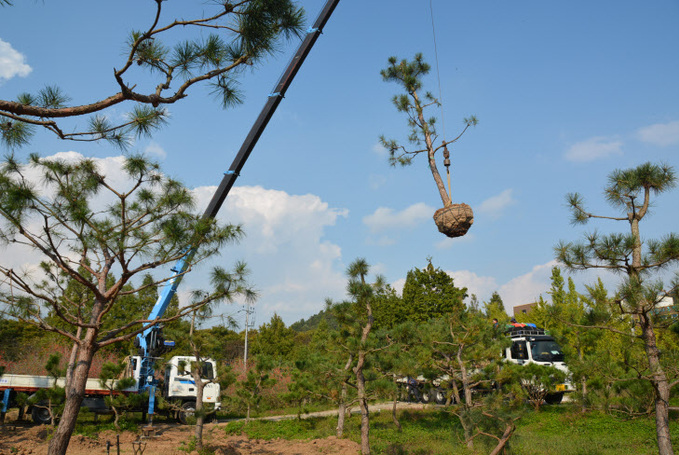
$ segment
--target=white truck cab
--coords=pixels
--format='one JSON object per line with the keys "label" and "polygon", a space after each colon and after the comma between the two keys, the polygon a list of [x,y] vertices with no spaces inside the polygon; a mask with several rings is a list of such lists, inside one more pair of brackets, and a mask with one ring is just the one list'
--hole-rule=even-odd
{"label": "white truck cab", "polygon": [[[165,366],[164,373],[164,378],[163,395],[169,400],[179,400],[185,403],[191,402],[195,407],[196,393],[196,385],[190,370],[192,362],[196,362],[196,358],[192,356],[173,356]],[[214,404],[216,410],[220,407],[220,384],[209,382],[217,378],[216,362],[210,359],[204,359],[202,365],[201,377],[205,385],[203,392],[203,403],[209,403]]]}
{"label": "white truck cab", "polygon": [[573,392],[575,389],[570,381],[570,372],[565,363],[563,351],[557,342],[544,330],[531,323],[522,324],[518,323],[513,323],[508,326],[506,333],[512,340],[512,344],[503,352],[503,356],[507,361],[521,365],[531,363],[548,366],[552,366],[564,372],[567,378],[564,384],[555,384],[555,393],[549,395],[549,402],[560,402],[565,392]]}

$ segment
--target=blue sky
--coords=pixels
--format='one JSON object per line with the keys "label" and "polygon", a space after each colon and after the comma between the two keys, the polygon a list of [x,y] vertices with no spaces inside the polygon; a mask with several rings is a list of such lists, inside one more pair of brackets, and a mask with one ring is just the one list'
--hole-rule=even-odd
{"label": "blue sky", "polygon": [[[346,265],[361,256],[398,288],[410,268],[426,266],[427,257],[484,301],[498,290],[508,309],[546,295],[557,240],[577,240],[586,229],[625,229],[625,225],[596,224],[585,228],[571,226],[563,195],[571,191],[582,192],[594,212],[613,214],[603,203],[602,190],[607,175],[615,168],[628,168],[647,161],[664,162],[679,168],[679,8],[677,0],[627,1],[475,1],[432,0],[442,90],[439,95],[429,1],[342,0],[256,148],[219,217],[243,225],[248,237],[237,247],[228,247],[217,263],[227,266],[239,258],[250,264],[252,281],[261,295],[256,304],[257,325],[267,321],[276,311],[288,324],[322,310],[325,298],[343,299]],[[111,94],[116,88],[111,69],[122,64],[122,45],[130,29],[146,27],[155,2],[148,0],[108,2],[68,1],[18,2],[16,7],[0,9],[0,98],[7,100],[49,84],[57,84],[79,105]],[[171,123],[150,140],[139,140],[130,151],[142,151],[159,160],[165,171],[195,189],[202,209],[236,153],[297,44],[288,42],[276,56],[243,77],[244,105],[224,111],[205,89],[194,89],[185,101],[169,107]],[[410,58],[420,51],[434,67],[424,86],[442,99],[442,111],[434,111],[449,140],[462,129],[462,118],[474,113],[480,120],[452,149],[453,200],[473,206],[476,221],[466,237],[452,241],[439,234],[431,218],[441,202],[425,162],[419,159],[409,168],[391,168],[377,138],[382,134],[406,142],[406,119],[390,104],[399,87],[383,82],[379,74],[389,57]],[[46,156],[70,151],[100,159],[106,169],[120,153],[107,145],[61,142],[44,133],[18,155],[36,152]],[[677,230],[679,189],[658,198],[645,230],[646,238]],[[169,0],[168,14],[186,15],[181,8],[204,8],[203,2]],[[201,267],[185,281],[183,289],[202,286],[208,267]],[[324,1],[304,0],[309,24],[314,20]],[[574,276],[579,284],[593,281],[592,273]],[[612,290],[616,280],[606,276]]]}

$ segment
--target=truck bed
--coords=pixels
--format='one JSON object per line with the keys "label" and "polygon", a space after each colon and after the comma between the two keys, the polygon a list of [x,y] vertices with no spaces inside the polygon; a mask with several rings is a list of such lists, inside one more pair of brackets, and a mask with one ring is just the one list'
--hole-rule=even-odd
{"label": "truck bed", "polygon": [[[0,391],[7,389],[12,389],[17,392],[34,392],[40,389],[44,389],[52,387],[55,381],[53,377],[47,376],[12,374],[6,374],[0,377]],[[99,379],[93,378],[88,378],[86,388],[86,395],[106,395],[110,392],[106,387],[102,387]],[[64,387],[65,383],[65,378],[57,378],[57,386]],[[127,392],[136,392],[136,385],[124,390]]]}

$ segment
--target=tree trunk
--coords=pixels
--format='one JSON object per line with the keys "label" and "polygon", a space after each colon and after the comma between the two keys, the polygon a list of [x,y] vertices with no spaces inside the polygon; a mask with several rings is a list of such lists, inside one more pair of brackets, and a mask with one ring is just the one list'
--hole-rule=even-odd
{"label": "tree trunk", "polygon": [[347,386],[345,381],[342,386],[341,392],[341,396],[339,405],[338,410],[338,421],[336,430],[336,434],[337,438],[343,438],[343,432],[345,424],[346,410],[346,404]]}
{"label": "tree trunk", "polygon": [[640,317],[643,337],[651,375],[651,381],[655,391],[655,410],[656,430],[659,453],[659,455],[673,455],[674,451],[672,445],[669,424],[669,410],[670,388],[666,374],[660,362],[660,354],[656,342],[656,337],[653,326],[648,314],[644,313]]}
{"label": "tree trunk", "polygon": [[[652,321],[649,314],[652,306],[647,301],[642,300],[637,303],[637,313],[642,331],[642,337],[651,375],[651,382],[655,390],[655,404],[656,430],[659,455],[674,455],[669,427],[669,410],[670,388],[667,376],[660,362],[660,354]],[[649,189],[645,187],[645,198],[643,206],[638,213],[629,215],[631,231],[635,241],[632,265],[628,275],[632,283],[638,286],[641,282],[639,272],[641,268],[642,245],[639,230],[639,222],[645,214],[648,206]]]}
{"label": "tree trunk", "polygon": [[[344,425],[345,423],[346,411],[347,389],[348,387],[346,378],[342,383],[340,395],[340,400],[338,412],[338,422],[336,430],[336,435],[339,439],[343,437]],[[345,364],[344,371],[348,373],[353,361],[353,355],[349,355],[348,362]]]}
{"label": "tree trunk", "polygon": [[[196,390],[195,413],[196,421],[194,430],[194,434],[196,442],[196,449],[199,453],[203,448],[203,438],[202,440],[204,422],[203,405],[203,394],[205,385],[202,380],[200,373],[202,369],[200,362],[201,359],[198,347],[194,341],[194,334],[196,318],[196,312],[194,311],[192,316],[189,334],[190,344],[194,356],[197,360],[190,367]],[[248,420],[249,418],[249,407],[248,409]]]}
{"label": "tree trunk", "polygon": [[[74,368],[76,364],[76,360],[78,353],[79,347],[79,343],[74,343],[72,347],[67,365],[66,375],[65,382],[65,387],[68,388],[71,382]],[[82,333],[82,327],[78,327],[76,333],[76,337],[79,341]]]}
{"label": "tree trunk", "polygon": [[444,207],[453,204],[444,183],[440,175],[435,162],[434,146],[431,138],[431,134],[427,126],[423,111],[423,107],[421,106],[419,98],[416,92],[412,92],[411,94],[415,101],[415,106],[418,116],[418,120],[422,126],[422,128],[425,139],[430,170],[438,188]]}
{"label": "tree trunk", "polygon": [[[587,408],[587,379],[584,375],[581,379],[581,389],[582,399],[581,408],[581,412],[586,412]],[[578,355],[581,365],[584,361],[584,356],[583,349],[579,348],[578,351]]]}
{"label": "tree trunk", "polygon": [[[459,389],[457,382],[458,381],[454,379],[451,381],[452,385],[452,392],[453,390],[452,396],[449,400],[451,399],[455,401],[456,405],[461,403],[461,399]],[[446,405],[450,405],[451,403],[447,401]]]}
{"label": "tree trunk", "polygon": [[502,437],[500,438],[498,443],[490,454],[491,455],[497,455],[503,452],[506,445],[509,440],[513,434],[516,427],[513,423],[509,423],[506,427]]}
{"label": "tree trunk", "polygon": [[94,342],[95,334],[89,329],[86,337],[83,341],[77,352],[76,361],[72,368],[72,377],[70,382],[65,389],[65,401],[64,410],[58,425],[48,446],[48,455],[64,455],[66,454],[70,438],[75,427],[80,407],[85,396],[87,380],[92,360],[95,353]]}
{"label": "tree trunk", "polygon": [[464,348],[461,344],[457,354],[458,365],[460,369],[461,381],[462,381],[465,404],[465,406],[470,407],[473,405],[472,389],[469,383],[469,379],[466,367],[462,358],[462,352]]}
{"label": "tree trunk", "polygon": [[393,402],[392,411],[392,419],[397,428],[397,431],[400,432],[402,431],[402,427],[397,417],[397,412],[396,414],[397,409],[398,397],[398,390],[395,394]]}
{"label": "tree trunk", "polygon": [[361,414],[361,451],[362,455],[370,455],[369,434],[369,410],[367,400],[367,395],[365,387],[365,378],[363,372],[363,367],[365,363],[366,352],[361,349],[359,351],[357,364],[355,368],[357,384],[357,390],[358,398]]}
{"label": "tree trunk", "polygon": [[196,388],[196,394],[195,415],[196,419],[194,435],[196,442],[196,451],[201,452],[203,448],[203,430],[205,418],[203,411],[203,394],[205,385],[200,377],[199,368],[201,367],[195,367],[193,372],[193,376]]}
{"label": "tree trunk", "polygon": [[473,441],[474,443],[473,432],[474,426],[472,422],[468,418],[467,414],[468,412],[465,404],[461,404],[462,412],[458,414],[458,418],[463,429],[466,445],[468,449],[473,450],[474,446]]}
{"label": "tree trunk", "polygon": [[365,387],[365,378],[363,372],[367,354],[366,345],[373,323],[373,318],[371,306],[367,301],[366,306],[368,316],[366,325],[362,329],[361,344],[358,352],[357,363],[354,368],[357,384],[357,391],[361,415],[361,451],[362,455],[370,455],[369,432],[369,411],[367,399],[367,393]]}

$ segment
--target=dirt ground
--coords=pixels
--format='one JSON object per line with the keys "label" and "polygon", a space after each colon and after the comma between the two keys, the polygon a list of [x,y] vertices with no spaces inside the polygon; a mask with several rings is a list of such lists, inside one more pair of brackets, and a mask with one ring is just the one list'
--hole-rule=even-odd
{"label": "dirt ground", "polygon": [[[203,434],[204,446],[219,455],[359,455],[361,445],[352,441],[331,437],[323,439],[292,441],[280,439],[274,440],[251,440],[244,436],[226,436],[225,429],[226,423],[210,423],[205,425]],[[197,455],[197,452],[188,452],[187,446],[193,435],[193,427],[168,424],[154,424],[155,435],[140,441],[136,433],[124,432],[119,435],[120,452],[117,451],[117,434],[112,431],[105,431],[92,438],[78,435],[72,436],[68,449],[68,455],[130,454],[149,455]],[[51,427],[17,422],[17,410],[10,410],[5,425],[0,425],[0,455],[42,455],[47,453],[47,440]],[[428,405],[399,402],[398,409],[422,409]],[[372,413],[391,409],[392,403],[381,403],[370,407]],[[336,415],[336,410],[309,413],[301,418]],[[297,416],[275,416],[261,418],[265,420],[280,420]],[[358,408],[354,407],[349,412],[358,413]]]}
{"label": "dirt ground", "polygon": [[[309,455],[321,454],[348,455],[356,455],[361,451],[358,443],[333,437],[324,439],[304,441],[270,440],[250,440],[244,436],[225,436],[224,424],[206,424],[204,432],[204,444],[218,455],[248,455],[252,454]],[[186,447],[192,435],[192,427],[170,425],[156,425],[156,435],[141,441],[141,447],[136,434],[124,431],[119,438],[120,454],[171,455],[188,455]],[[14,425],[10,422],[0,428],[0,455],[41,455],[47,453],[48,426]],[[106,431],[93,438],[77,435],[71,438],[68,450],[69,455],[117,454],[117,434],[111,431]]]}

